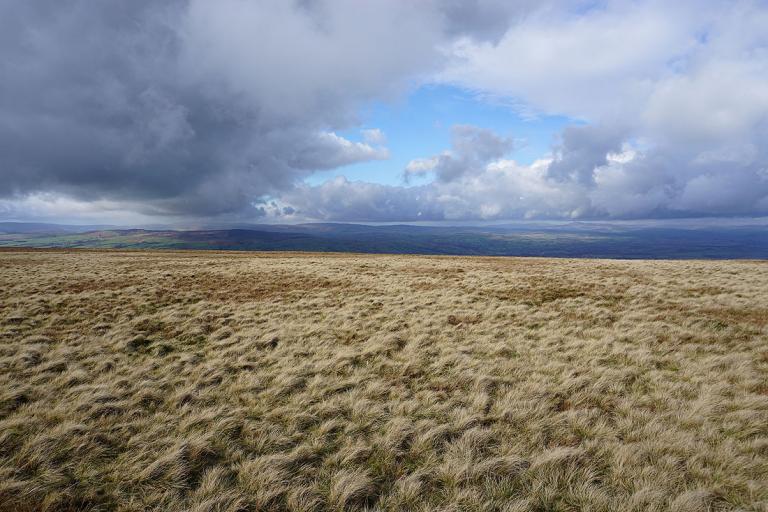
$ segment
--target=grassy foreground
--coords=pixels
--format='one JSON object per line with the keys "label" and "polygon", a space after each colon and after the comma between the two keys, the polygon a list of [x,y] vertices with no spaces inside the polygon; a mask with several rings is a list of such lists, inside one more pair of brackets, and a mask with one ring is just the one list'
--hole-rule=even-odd
{"label": "grassy foreground", "polygon": [[768,510],[768,262],[633,261],[186,252],[7,252],[0,252],[0,510],[378,510],[639,511]]}

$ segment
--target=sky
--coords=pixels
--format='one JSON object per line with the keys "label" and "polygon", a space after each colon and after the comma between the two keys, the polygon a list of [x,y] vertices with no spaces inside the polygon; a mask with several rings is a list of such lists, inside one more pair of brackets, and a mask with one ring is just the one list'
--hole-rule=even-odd
{"label": "sky", "polygon": [[595,1],[567,0],[216,0],[123,0],[0,0],[0,220],[125,224],[204,222],[488,222],[534,220],[603,220],[734,217],[768,216],[768,3],[764,0]]}

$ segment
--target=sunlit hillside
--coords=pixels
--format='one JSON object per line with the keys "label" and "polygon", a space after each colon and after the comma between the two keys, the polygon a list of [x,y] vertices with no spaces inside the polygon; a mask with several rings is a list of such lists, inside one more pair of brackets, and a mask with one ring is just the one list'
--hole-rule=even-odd
{"label": "sunlit hillside", "polygon": [[8,251],[0,251],[0,510],[268,510],[645,511],[768,510],[768,263],[752,261],[642,261],[393,256],[286,253]]}

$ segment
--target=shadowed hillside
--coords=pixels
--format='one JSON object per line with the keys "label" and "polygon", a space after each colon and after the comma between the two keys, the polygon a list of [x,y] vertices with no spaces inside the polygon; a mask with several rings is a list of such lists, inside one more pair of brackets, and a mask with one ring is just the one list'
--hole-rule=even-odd
{"label": "shadowed hillside", "polygon": [[502,226],[439,226],[334,224],[254,225],[246,228],[193,230],[108,229],[92,230],[90,226],[83,227],[31,224],[0,223],[0,247],[158,249],[342,252],[408,254],[572,257],[649,259],[714,258],[768,258],[768,226],[761,224],[724,226],[652,225],[638,225],[615,223],[537,223]]}

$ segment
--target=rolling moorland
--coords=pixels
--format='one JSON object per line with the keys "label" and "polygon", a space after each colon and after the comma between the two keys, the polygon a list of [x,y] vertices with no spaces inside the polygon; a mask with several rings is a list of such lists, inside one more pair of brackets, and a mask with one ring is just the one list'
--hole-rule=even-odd
{"label": "rolling moorland", "polygon": [[408,254],[571,257],[647,259],[759,259],[768,257],[768,223],[764,220],[728,225],[709,225],[701,221],[693,225],[680,221],[652,224],[577,222],[553,223],[535,222],[506,225],[461,226],[373,225],[321,223],[292,225],[245,225],[223,228],[209,227],[183,230],[157,227],[150,229],[122,229],[106,226],[69,226],[50,224],[0,223],[0,247],[235,250],[278,251],[347,252]]}
{"label": "rolling moorland", "polygon": [[36,251],[0,249],[0,510],[239,510],[684,511],[768,509],[768,263],[763,261],[644,261],[275,253],[201,252]]}

